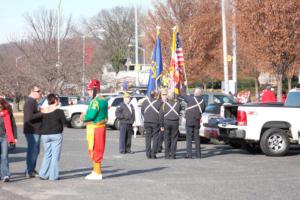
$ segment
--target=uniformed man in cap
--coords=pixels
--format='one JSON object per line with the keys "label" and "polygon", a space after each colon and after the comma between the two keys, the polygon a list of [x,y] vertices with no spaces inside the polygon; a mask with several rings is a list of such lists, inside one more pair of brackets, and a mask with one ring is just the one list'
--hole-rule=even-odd
{"label": "uniformed man in cap", "polygon": [[162,104],[162,101],[155,98],[155,91],[151,91],[150,93],[150,97],[145,97],[147,98],[143,101],[141,110],[144,117],[144,126],[146,134],[145,137],[146,153],[146,157],[150,159],[154,159],[158,158],[156,156],[158,144],[158,136],[160,127],[159,124],[159,111]]}
{"label": "uniformed man in cap", "polygon": [[201,158],[200,139],[199,133],[200,125],[200,121],[202,116],[202,112],[204,112],[205,108],[205,104],[204,100],[201,96],[202,90],[201,88],[196,88],[193,95],[188,96],[184,94],[180,95],[187,103],[187,108],[185,109],[186,125],[186,138],[187,152],[186,157],[187,159],[192,158],[192,140],[194,139],[196,147],[196,156],[197,158]]}
{"label": "uniformed man in cap", "polygon": [[179,120],[181,108],[180,102],[179,102],[175,99],[174,98],[174,93],[170,92],[169,92],[167,97],[167,101],[165,101],[161,107],[160,112],[160,130],[164,132],[165,152],[165,158],[168,159],[176,159],[176,153],[178,136]]}
{"label": "uniformed man in cap", "polygon": [[133,130],[133,126],[132,126],[135,120],[135,113],[134,108],[130,103],[130,96],[128,92],[124,92],[124,101],[116,110],[116,117],[119,119],[120,123],[120,133],[119,148],[119,152],[122,154],[128,153],[132,154],[131,147]]}

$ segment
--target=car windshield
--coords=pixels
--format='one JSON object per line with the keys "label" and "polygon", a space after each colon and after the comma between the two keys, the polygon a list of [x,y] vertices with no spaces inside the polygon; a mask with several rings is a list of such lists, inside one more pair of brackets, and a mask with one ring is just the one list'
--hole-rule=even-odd
{"label": "car windshield", "polygon": [[221,104],[228,103],[232,104],[236,103],[234,100],[229,97],[225,95],[214,95],[213,100],[214,98],[214,103]]}

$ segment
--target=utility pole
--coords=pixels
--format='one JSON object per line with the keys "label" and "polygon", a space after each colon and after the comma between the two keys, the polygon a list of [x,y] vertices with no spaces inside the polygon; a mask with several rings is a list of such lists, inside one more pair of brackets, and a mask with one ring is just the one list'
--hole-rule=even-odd
{"label": "utility pole", "polygon": [[227,44],[226,27],[226,23],[225,6],[225,0],[221,0],[222,16],[222,27],[223,45],[223,53],[224,71],[224,92],[228,94],[229,92],[229,88],[228,71],[228,66],[227,49]]}
{"label": "utility pole", "polygon": [[60,65],[61,67],[60,48],[60,17],[61,5],[61,1],[63,0],[60,0],[59,3],[57,11],[58,22],[57,25],[57,61],[56,66],[59,70]]}
{"label": "utility pole", "polygon": [[86,55],[85,48],[86,44],[85,46],[85,40],[86,36],[84,34],[82,37],[82,42],[83,40],[82,45],[82,96],[86,95],[85,94],[85,53]]}
{"label": "utility pole", "polygon": [[135,7],[134,6],[135,12],[135,69],[137,72],[136,82],[136,86],[139,86],[139,76],[138,63],[139,65],[138,56],[138,46],[139,48],[138,43],[138,23],[137,8],[137,3],[136,1],[134,5]]}
{"label": "utility pole", "polygon": [[232,68],[232,77],[234,84],[234,94],[238,93],[237,92],[237,48],[236,31],[236,12],[234,3],[232,3],[232,16],[233,20],[232,35]]}

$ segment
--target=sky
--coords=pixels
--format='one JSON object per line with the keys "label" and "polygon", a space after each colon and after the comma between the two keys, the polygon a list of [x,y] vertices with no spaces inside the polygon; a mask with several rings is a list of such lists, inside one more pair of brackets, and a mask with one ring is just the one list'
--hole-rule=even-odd
{"label": "sky", "polygon": [[[0,31],[0,44],[6,43],[14,39],[21,39],[24,35],[26,30],[25,25],[24,14],[29,13],[33,13],[38,10],[42,8],[51,9],[58,9],[59,0],[0,0]],[[112,8],[116,6],[133,6],[136,1],[138,6],[146,10],[146,9],[151,7],[151,0],[61,0],[61,8],[64,15],[67,16],[71,14],[74,21],[79,21],[83,18],[87,18],[91,17],[95,15],[102,9],[108,9]]]}

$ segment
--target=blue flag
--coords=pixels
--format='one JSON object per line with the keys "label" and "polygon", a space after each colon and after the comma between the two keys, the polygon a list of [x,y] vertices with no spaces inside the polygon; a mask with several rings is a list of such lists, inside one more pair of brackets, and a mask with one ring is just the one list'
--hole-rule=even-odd
{"label": "blue flag", "polygon": [[161,44],[160,37],[158,34],[152,56],[152,67],[151,67],[149,76],[147,92],[147,96],[150,96],[150,92],[160,87],[161,81],[161,74],[163,70],[162,58],[161,49]]}

